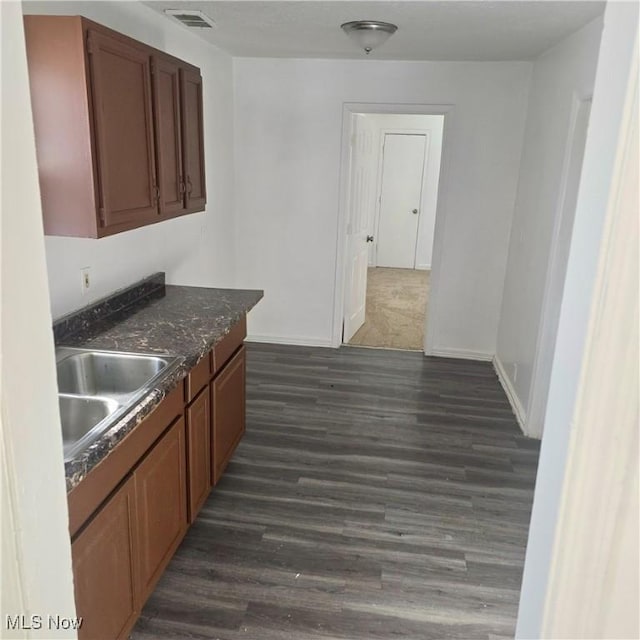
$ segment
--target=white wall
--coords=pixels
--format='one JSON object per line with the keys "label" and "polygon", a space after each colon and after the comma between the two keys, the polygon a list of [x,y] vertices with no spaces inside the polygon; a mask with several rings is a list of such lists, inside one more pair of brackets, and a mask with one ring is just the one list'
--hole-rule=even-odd
{"label": "white wall", "polygon": [[[46,237],[47,260],[53,317],[57,317],[158,270],[166,270],[168,283],[208,286],[233,286],[234,282],[233,143],[232,58],[151,9],[136,2],[61,2],[47,0],[24,3],[24,13],[82,15],[183,59],[201,68],[203,79],[205,147],[208,198],[207,211],[98,240],[55,237]],[[85,297],[81,296],[80,271],[85,266],[91,267],[91,288]]]}
{"label": "white wall", "polygon": [[494,351],[524,125],[530,63],[443,63],[239,58],[234,60],[238,286],[265,288],[265,298],[250,318],[249,329],[253,337],[280,341],[331,344],[336,335],[333,324],[335,299],[342,119],[344,103],[454,104],[445,129],[445,158],[442,169],[441,190],[442,228],[442,247],[433,264],[441,260],[440,298],[430,320],[435,331],[434,347],[441,352],[490,357]]}
{"label": "white wall", "polygon": [[594,89],[590,126],[587,136],[583,168],[583,178],[580,185],[557,336],[529,535],[521,594],[516,638],[540,638],[543,611],[568,451],[579,380],[603,233],[604,223],[611,192],[615,193],[614,175],[620,146],[619,133],[624,116],[625,99],[634,57],[633,47],[638,35],[638,3],[609,2],[606,9]]}
{"label": "white wall", "polygon": [[[0,637],[28,637],[25,633],[8,631],[6,615],[42,615],[46,622],[46,615],[75,616],[62,441],[57,399],[53,344],[48,296],[43,233],[37,175],[21,8],[19,2],[1,2],[0,6],[2,59],[1,74],[2,110],[1,283],[0,401],[1,405],[0,478],[2,485],[2,508],[0,512],[2,544],[2,603]],[[40,636],[50,638],[75,638],[75,632],[61,632],[45,627]]]}
{"label": "white wall", "polygon": [[[536,60],[533,70],[526,129],[515,210],[513,219],[497,343],[497,357],[507,378],[506,383],[510,388],[527,433],[541,437],[543,424],[529,425],[526,418],[542,316],[542,309],[554,227],[558,215],[568,134],[575,97],[584,98],[592,94],[603,19],[599,18],[560,43]],[[549,371],[545,380],[537,388],[546,395]]]}
{"label": "white wall", "polygon": [[[377,130],[376,165],[381,169],[382,144],[386,130],[408,130],[425,133],[429,139],[429,146],[426,154],[421,196],[419,224],[415,258],[417,269],[431,269],[435,225],[442,147],[444,116],[423,115],[377,114],[365,116]],[[375,206],[371,216],[370,234],[376,236],[379,211],[375,197]],[[382,180],[382,171],[377,172],[376,196],[380,195]],[[370,251],[370,264],[375,264],[374,247]]]}

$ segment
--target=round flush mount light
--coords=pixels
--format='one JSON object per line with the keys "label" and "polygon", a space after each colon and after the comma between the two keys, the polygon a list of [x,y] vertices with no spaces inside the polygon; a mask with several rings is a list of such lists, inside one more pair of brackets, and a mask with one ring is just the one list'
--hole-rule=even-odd
{"label": "round flush mount light", "polygon": [[342,24],[341,28],[359,47],[363,49],[367,55],[375,48],[382,44],[393,34],[397,31],[397,26],[393,24],[385,22],[366,20],[349,22]]}

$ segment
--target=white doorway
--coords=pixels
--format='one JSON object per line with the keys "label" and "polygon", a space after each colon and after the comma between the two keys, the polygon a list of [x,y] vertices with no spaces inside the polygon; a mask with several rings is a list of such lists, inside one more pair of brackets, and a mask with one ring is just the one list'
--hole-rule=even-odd
{"label": "white doorway", "polygon": [[425,339],[431,284],[431,274],[444,128],[444,114],[377,114],[364,112],[346,112],[347,149],[343,148],[343,205],[346,218],[343,313],[340,342],[365,346],[426,351]]}
{"label": "white doorway", "polygon": [[377,233],[376,256],[376,266],[409,269],[416,269],[416,255],[421,195],[422,195],[425,154],[428,149],[428,133],[420,134],[385,133],[382,148],[382,172],[381,189],[379,198],[380,210]]}

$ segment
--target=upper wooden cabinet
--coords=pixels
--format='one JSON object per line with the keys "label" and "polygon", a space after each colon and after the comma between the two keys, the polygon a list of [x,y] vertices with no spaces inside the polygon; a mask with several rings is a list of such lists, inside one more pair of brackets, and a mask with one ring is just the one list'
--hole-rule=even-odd
{"label": "upper wooden cabinet", "polygon": [[45,234],[100,238],[183,214],[203,210],[206,202],[202,106],[202,82],[198,68],[79,16],[25,16],[25,32]]}

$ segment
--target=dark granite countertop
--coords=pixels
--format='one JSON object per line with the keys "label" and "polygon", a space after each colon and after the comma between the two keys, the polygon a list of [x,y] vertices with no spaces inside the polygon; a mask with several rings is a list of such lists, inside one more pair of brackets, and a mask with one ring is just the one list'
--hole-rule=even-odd
{"label": "dark granite countertop", "polygon": [[158,274],[77,312],[64,317],[54,323],[55,345],[107,350],[168,354],[182,356],[183,362],[146,395],[126,414],[90,446],[65,464],[67,491],[72,489],[133,429],[137,426],[186,375],[191,368],[262,298],[263,291],[225,289],[164,285],[164,274]]}

